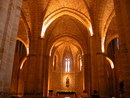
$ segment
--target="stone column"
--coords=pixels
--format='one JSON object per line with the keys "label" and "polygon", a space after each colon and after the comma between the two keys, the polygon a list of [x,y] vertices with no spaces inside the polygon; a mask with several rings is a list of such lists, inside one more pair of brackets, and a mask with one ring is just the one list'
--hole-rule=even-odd
{"label": "stone column", "polygon": [[92,58],[92,67],[91,65],[92,73],[92,92],[93,94],[93,90],[97,90],[99,93],[101,97],[107,98],[108,96],[107,81],[107,77],[105,69],[105,65],[106,55],[102,52],[101,48],[102,50],[101,41],[102,41],[100,37],[98,36],[93,36],[93,38],[91,40],[92,47],[91,52],[92,56],[91,60]]}
{"label": "stone column", "polygon": [[27,70],[26,79],[24,85],[25,83],[24,90],[24,94],[25,98],[42,98],[43,96],[43,80],[44,74],[43,76],[44,69],[44,65],[42,61],[43,61],[44,57],[42,49],[44,48],[42,48],[43,46],[43,40],[39,38],[35,37],[36,38],[32,38],[30,41],[30,53],[28,58],[26,62]]}
{"label": "stone column", "polygon": [[90,40],[90,46],[91,60],[91,83],[90,87],[91,85],[90,90],[91,88],[90,92],[91,96],[92,94],[93,89],[97,88],[95,84],[94,80],[96,80],[95,76],[96,77],[94,73],[94,71],[95,65],[94,67],[95,63],[95,58],[94,47],[94,43],[93,45],[94,41],[94,37],[92,35],[89,40]]}
{"label": "stone column", "polygon": [[21,10],[20,12],[20,10],[22,2],[22,0],[1,0],[0,3],[0,18],[1,16],[0,21],[0,92],[7,93],[5,94],[0,95],[0,97],[4,98],[8,97],[10,91],[11,79],[13,64],[15,48],[16,39],[18,27],[18,23]]}
{"label": "stone column", "polygon": [[0,3],[0,18],[1,16],[0,21],[0,46],[2,43],[3,38],[2,40],[3,36],[4,38],[4,32],[6,27],[4,26],[6,26],[8,21],[8,16],[9,18],[11,13],[10,12],[11,9],[10,9],[12,6],[11,1],[13,0],[1,0]]}
{"label": "stone column", "polygon": [[130,61],[130,37],[129,39],[130,35],[130,12],[129,14],[130,10],[130,0],[114,0],[115,10],[117,18],[118,27],[119,31],[120,45],[120,71],[119,76],[120,81],[124,81],[124,88],[126,96],[128,98],[130,97],[130,65],[129,67]]}
{"label": "stone column", "polygon": [[90,46],[91,60],[91,83],[90,87],[91,85],[90,90],[91,88],[90,92],[91,90],[90,94],[92,95],[93,94],[93,90],[97,90],[98,88],[97,82],[96,82],[98,78],[96,73],[95,75],[96,72],[97,74],[97,69],[95,65],[96,65],[96,54],[95,56],[96,52],[95,49],[96,51],[95,47],[96,49],[95,45],[96,46],[95,42],[96,44],[95,40],[96,42],[95,36],[91,36],[89,39],[90,41]]}
{"label": "stone column", "polygon": [[46,98],[48,93],[48,76],[49,68],[48,70],[49,66],[49,56],[47,55],[43,55],[43,97],[45,97]]}
{"label": "stone column", "polygon": [[114,89],[114,93],[117,98],[119,97],[119,80],[121,72],[120,71],[119,72],[121,63],[120,60],[121,62],[120,57],[120,51],[116,51],[115,56],[115,62],[113,62],[114,64],[113,74],[114,80],[114,87],[115,85]]}
{"label": "stone column", "polygon": [[107,98],[108,96],[108,91],[107,87],[108,89],[107,84],[107,80],[105,68],[105,57],[106,57],[104,53],[100,52],[99,51],[96,55],[97,59],[96,58],[97,62],[97,66],[96,64],[97,68],[97,73],[94,74],[97,74],[98,80],[96,81],[98,84],[98,90],[101,97]]}
{"label": "stone column", "polygon": [[84,67],[84,91],[85,89],[88,93],[88,95],[90,95],[90,91],[91,83],[90,84],[91,80],[91,55],[89,54],[84,54],[83,57],[84,65],[83,63]]}

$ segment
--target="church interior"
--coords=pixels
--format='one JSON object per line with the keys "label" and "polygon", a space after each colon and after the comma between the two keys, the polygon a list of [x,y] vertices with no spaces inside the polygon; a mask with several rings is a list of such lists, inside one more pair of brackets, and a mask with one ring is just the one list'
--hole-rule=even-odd
{"label": "church interior", "polygon": [[0,98],[91,98],[95,91],[99,94],[100,98],[130,98],[130,30],[130,0],[0,0]]}

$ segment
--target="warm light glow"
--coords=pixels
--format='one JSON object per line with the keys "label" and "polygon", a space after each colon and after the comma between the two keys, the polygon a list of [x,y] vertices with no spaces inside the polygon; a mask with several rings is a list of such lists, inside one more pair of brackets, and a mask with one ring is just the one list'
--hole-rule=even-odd
{"label": "warm light glow", "polygon": [[102,52],[104,53],[105,52],[104,45],[102,45]]}
{"label": "warm light glow", "polygon": [[[93,33],[90,21],[85,15],[76,11],[72,9],[67,8],[63,8],[61,9],[60,9],[56,11],[44,19],[44,20],[41,33],[41,38],[44,38],[46,30],[51,23],[58,18],[64,15],[68,15],[73,17],[80,21],[83,25],[87,27],[90,32],[90,36],[94,35],[93,34]],[[91,28],[88,28],[89,27]]]}
{"label": "warm light glow", "polygon": [[93,36],[93,33],[92,26],[89,27],[90,33],[90,35]]}
{"label": "warm light glow", "polygon": [[20,68],[21,70],[23,67],[23,65],[27,59],[27,57],[25,57],[22,62]]}
{"label": "warm light glow", "polygon": [[41,38],[44,38],[47,27],[53,22],[53,19],[49,21],[47,20],[46,19],[43,23],[41,35]]}
{"label": "warm light glow", "polygon": [[27,44],[21,39],[17,37],[17,41],[18,40],[23,43],[26,49],[27,53],[28,56],[29,54],[29,45]]}
{"label": "warm light glow", "polygon": [[55,64],[55,63],[54,59],[53,62],[53,68]]}
{"label": "warm light glow", "polygon": [[68,72],[70,72],[70,59],[68,59]]}
{"label": "warm light glow", "polygon": [[79,57],[79,61],[80,67],[80,72],[82,69],[82,60],[80,55]]}
{"label": "warm light glow", "polygon": [[106,59],[110,64],[112,69],[114,69],[114,64],[112,60],[110,58],[106,57]]}
{"label": "warm light glow", "polygon": [[50,50],[49,56],[51,57],[53,46],[52,46]]}
{"label": "warm light glow", "polygon": [[46,25],[45,27],[43,23],[42,29],[41,36],[42,39],[44,37],[46,30]]}
{"label": "warm light glow", "polygon": [[26,48],[27,52],[27,57],[29,54],[29,48]]}
{"label": "warm light glow", "polygon": [[104,38],[101,43],[101,49],[104,54],[105,51],[104,42]]}
{"label": "warm light glow", "polygon": [[65,62],[66,68],[66,72],[68,72],[68,65],[67,58]]}
{"label": "warm light glow", "polygon": [[65,68],[66,70],[64,71],[69,72],[70,72],[70,59],[66,58],[68,59],[65,59]]}

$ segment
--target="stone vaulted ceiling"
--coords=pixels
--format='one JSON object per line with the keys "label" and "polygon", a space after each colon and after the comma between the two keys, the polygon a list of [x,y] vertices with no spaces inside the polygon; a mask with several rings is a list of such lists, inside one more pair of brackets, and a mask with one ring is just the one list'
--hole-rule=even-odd
{"label": "stone vaulted ceiling", "polygon": [[[100,38],[105,41],[106,32],[107,32],[109,25],[112,19],[115,15],[114,7],[113,2],[113,0],[23,0],[22,9],[23,15],[25,16],[24,20],[26,20],[28,27],[30,30],[31,31],[25,33],[29,33],[29,36],[38,37],[39,37],[42,29],[43,22],[45,21],[46,17],[48,17],[53,13],[58,10],[63,8],[67,8],[72,9],[77,12],[80,13],[86,17],[87,17],[90,22],[90,23],[92,26],[94,35],[99,37]],[[26,40],[25,39],[25,43],[28,44]],[[79,26],[78,23],[77,26]],[[29,31],[29,30],[28,30],[25,31]],[[19,35],[20,37],[20,34]]]}

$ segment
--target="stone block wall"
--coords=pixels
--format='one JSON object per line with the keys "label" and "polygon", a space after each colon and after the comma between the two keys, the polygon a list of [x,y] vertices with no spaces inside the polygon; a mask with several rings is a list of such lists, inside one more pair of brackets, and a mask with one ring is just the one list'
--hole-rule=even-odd
{"label": "stone block wall", "polygon": [[[74,91],[78,94],[81,94],[83,90],[83,73],[82,72],[74,73],[62,73],[52,72],[51,74],[51,78],[49,82],[50,82],[49,90],[53,90],[54,92],[55,95],[57,91]],[[66,80],[67,76],[69,79],[69,87],[66,87]]]}

